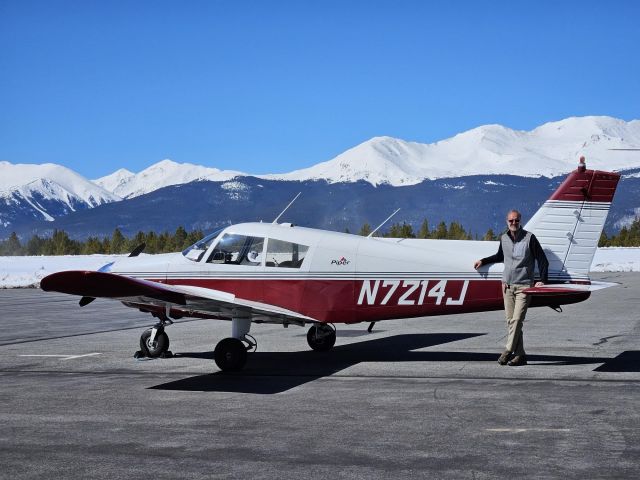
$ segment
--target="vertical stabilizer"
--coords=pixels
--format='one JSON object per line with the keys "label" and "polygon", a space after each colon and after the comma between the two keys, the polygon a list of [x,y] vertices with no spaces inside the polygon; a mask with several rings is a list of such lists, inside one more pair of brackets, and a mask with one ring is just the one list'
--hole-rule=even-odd
{"label": "vertical stabilizer", "polygon": [[581,157],[579,167],[569,175],[554,193],[533,216],[524,228],[534,233],[545,251],[549,261],[549,281],[588,281],[588,274],[613,198],[620,177],[618,173],[588,170],[584,162],[584,157]]}

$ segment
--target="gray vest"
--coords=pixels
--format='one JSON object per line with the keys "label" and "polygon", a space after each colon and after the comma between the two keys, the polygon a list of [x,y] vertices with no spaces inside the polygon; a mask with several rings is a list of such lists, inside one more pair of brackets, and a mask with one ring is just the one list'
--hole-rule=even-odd
{"label": "gray vest", "polygon": [[520,238],[521,232],[518,233],[518,241],[514,242],[510,238],[508,233],[504,233],[501,237],[501,244],[504,257],[504,263],[503,282],[510,285],[532,285],[535,280],[535,259],[529,247],[531,236],[531,232],[527,232]]}

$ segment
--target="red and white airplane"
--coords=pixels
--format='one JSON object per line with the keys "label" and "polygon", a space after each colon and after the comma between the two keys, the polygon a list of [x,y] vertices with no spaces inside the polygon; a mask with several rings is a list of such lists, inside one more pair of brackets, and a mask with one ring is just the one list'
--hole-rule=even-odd
{"label": "red and white airplane", "polygon": [[[227,320],[231,321],[231,336],[220,341],[215,348],[215,361],[222,371],[242,370],[250,350],[257,345],[249,333],[252,323],[271,323],[302,326],[311,325],[306,338],[312,350],[323,351],[332,349],[336,339],[335,323],[353,323],[503,309],[501,290],[502,263],[473,269],[474,261],[497,252],[497,242],[377,238],[300,227],[275,222],[237,224],[212,234],[180,253],[137,257],[139,250],[96,271],[64,271],[47,276],[41,283],[41,289],[82,296],[81,307],[98,297],[119,300],[126,306],[150,313],[160,321],[141,335],[141,351],[148,357],[163,356],[170,343],[164,328],[175,319],[186,317]],[[582,157],[581,162],[523,228],[536,234],[549,260],[549,283],[543,287],[529,288],[533,306],[555,307],[586,300],[598,286],[590,281],[588,273],[620,177],[617,173],[587,170]]]}

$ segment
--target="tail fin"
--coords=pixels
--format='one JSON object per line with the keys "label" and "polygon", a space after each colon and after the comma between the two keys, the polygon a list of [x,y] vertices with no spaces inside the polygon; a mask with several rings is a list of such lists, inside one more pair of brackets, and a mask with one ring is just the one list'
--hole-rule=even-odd
{"label": "tail fin", "polygon": [[554,193],[533,216],[524,228],[535,234],[546,253],[549,261],[549,280],[553,282],[572,281],[589,281],[588,274],[613,198],[620,177],[618,173],[588,170],[581,156],[579,167],[569,175]]}

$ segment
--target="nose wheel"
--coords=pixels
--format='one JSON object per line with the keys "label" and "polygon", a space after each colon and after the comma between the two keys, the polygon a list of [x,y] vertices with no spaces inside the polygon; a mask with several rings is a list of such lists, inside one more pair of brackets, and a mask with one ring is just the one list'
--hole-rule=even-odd
{"label": "nose wheel", "polygon": [[309,328],[307,335],[307,340],[310,347],[315,351],[321,352],[330,350],[334,345],[336,341],[336,330],[334,326],[330,324],[314,324]]}
{"label": "nose wheel", "polygon": [[162,356],[168,352],[169,344],[169,338],[168,336],[162,327],[156,327],[145,330],[140,338],[140,348],[144,356],[151,358],[157,358]]}

